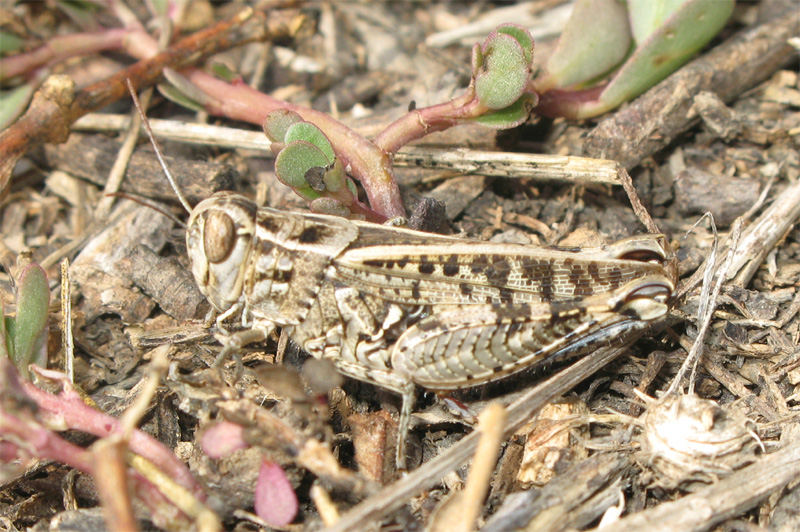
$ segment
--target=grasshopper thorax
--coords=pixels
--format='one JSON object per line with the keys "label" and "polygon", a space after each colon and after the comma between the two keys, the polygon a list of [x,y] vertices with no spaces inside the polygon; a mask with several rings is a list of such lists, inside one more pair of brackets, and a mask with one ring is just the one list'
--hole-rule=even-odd
{"label": "grasshopper thorax", "polygon": [[201,291],[215,308],[222,313],[241,300],[245,274],[255,232],[256,207],[253,202],[239,195],[229,192],[219,192],[200,203],[193,209],[187,226],[186,239],[187,249],[193,275]]}

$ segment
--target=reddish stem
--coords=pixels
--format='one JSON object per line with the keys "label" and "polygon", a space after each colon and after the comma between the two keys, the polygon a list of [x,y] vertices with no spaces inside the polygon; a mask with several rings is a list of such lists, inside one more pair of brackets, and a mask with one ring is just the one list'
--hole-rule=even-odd
{"label": "reddish stem", "polygon": [[[43,416],[70,429],[79,430],[103,438],[121,431],[120,421],[86,404],[62,373],[39,369],[35,370],[48,378],[57,380],[63,388],[59,395],[53,395],[38,388],[29,382],[22,382],[21,385],[26,394],[35,402]],[[171,451],[155,439],[142,431],[136,429],[130,433],[129,446],[131,450],[146,458],[181,485],[193,492],[200,499],[205,501],[205,493],[183,463],[179,461]]]}
{"label": "reddish stem", "polygon": [[272,12],[269,17],[260,12],[247,11],[241,14],[192,35],[153,57],[139,62],[102,81],[87,87],[72,98],[73,88],[65,87],[66,83],[55,81],[48,89],[34,95],[34,102],[24,116],[0,134],[0,195],[4,192],[16,161],[31,149],[44,142],[62,142],[67,138],[69,125],[88,112],[101,108],[128,95],[126,79],[130,79],[136,91],[159,82],[164,67],[179,69],[186,68],[206,56],[229,48],[250,42],[291,35],[295,28],[297,18],[294,12]]}
{"label": "reddish stem", "polygon": [[581,90],[570,90],[554,89],[540,94],[539,102],[535,110],[538,115],[549,117],[564,117],[570,119],[575,119],[580,118],[580,111],[591,102],[597,102],[600,96],[608,84],[604,84],[599,86]]}
{"label": "reddish stem", "polygon": [[276,99],[252,88],[242,82],[227,83],[196,69],[183,73],[193,84],[211,98],[212,102],[206,103],[207,112],[251,123],[261,126],[269,113],[279,109],[287,109],[295,112],[305,120],[313,123],[323,131],[330,141],[338,155],[344,159],[345,164],[349,163],[352,175],[362,183],[372,208],[380,214],[388,218],[406,215],[398,188],[393,176],[390,158],[388,154],[351,129],[324,113]]}
{"label": "reddish stem", "polygon": [[0,59],[0,79],[6,80],[32,71],[47,65],[60,62],[69,57],[107,50],[117,49],[121,47],[126,36],[129,32],[125,29],[118,28],[92,33],[83,33],[52,37],[42,46],[32,51],[11,56]]}
{"label": "reddish stem", "polygon": [[445,130],[457,124],[459,120],[480,116],[488,110],[475,96],[474,89],[471,85],[463,95],[448,102],[412,111],[401,117],[391,124],[378,135],[374,142],[378,148],[388,153],[395,153],[401,148],[413,140],[423,137],[433,132]]}

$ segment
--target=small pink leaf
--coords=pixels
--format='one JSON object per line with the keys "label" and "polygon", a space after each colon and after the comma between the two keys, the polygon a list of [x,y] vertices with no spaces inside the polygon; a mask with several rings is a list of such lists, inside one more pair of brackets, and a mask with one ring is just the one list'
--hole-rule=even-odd
{"label": "small pink leaf", "polygon": [[223,421],[210,427],[203,432],[200,442],[203,452],[211,458],[216,459],[222,458],[237,450],[244,449],[250,446],[243,438],[243,426],[226,421]]}
{"label": "small pink leaf", "polygon": [[255,500],[254,505],[256,514],[270,525],[277,527],[284,527],[294,520],[298,512],[298,500],[291,484],[282,468],[275,462],[264,460],[261,465],[255,491]]}

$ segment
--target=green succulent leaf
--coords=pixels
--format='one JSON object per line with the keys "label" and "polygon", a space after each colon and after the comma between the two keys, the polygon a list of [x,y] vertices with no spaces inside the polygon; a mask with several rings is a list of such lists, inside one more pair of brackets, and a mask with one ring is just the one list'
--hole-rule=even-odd
{"label": "green succulent leaf", "polygon": [[506,34],[514,38],[520,45],[525,55],[525,59],[528,65],[531,65],[533,61],[534,51],[534,41],[532,36],[527,29],[517,24],[507,23],[499,26],[494,30],[498,33]]}
{"label": "green succulent leaf", "polygon": [[25,110],[34,92],[34,87],[27,83],[5,91],[0,91],[0,131],[3,130],[13,123]]}
{"label": "green succulent leaf", "polygon": [[312,167],[328,168],[328,160],[325,154],[316,146],[306,141],[297,140],[286,145],[276,157],[275,166],[276,177],[283,183],[293,189],[305,199],[312,200],[320,197],[320,193],[314,190],[306,179],[306,175]]}
{"label": "green succulent leaf", "polygon": [[302,121],[300,115],[293,111],[286,109],[279,109],[269,113],[264,121],[263,128],[266,135],[273,143],[285,143],[286,134],[289,127],[298,122]]}
{"label": "green succulent leaf", "polygon": [[345,188],[349,179],[346,174],[344,167],[340,160],[336,159],[333,165],[324,173],[323,177],[326,190],[332,193],[337,193]]}
{"label": "green succulent leaf", "polygon": [[16,330],[16,324],[14,316],[3,316],[3,326],[5,333],[5,339],[7,348],[7,352],[15,366],[19,368],[14,350],[14,342]]}
{"label": "green succulent leaf", "polygon": [[32,263],[26,267],[18,281],[17,306],[17,315],[15,320],[14,341],[14,362],[23,374],[27,375],[27,366],[32,363],[46,363],[46,351],[43,350],[47,323],[50,294],[46,273],[38,264]]}
{"label": "green succulent leaf", "polygon": [[214,75],[220,78],[229,83],[232,83],[242,78],[238,73],[229,68],[226,64],[219,62],[213,62],[211,69]]}
{"label": "green succulent leaf", "polygon": [[662,25],[666,19],[681,7],[687,0],[628,0],[628,9],[633,37],[636,43],[642,43]]}
{"label": "green succulent leaf", "polygon": [[618,0],[578,0],[575,5],[556,49],[548,60],[547,67],[547,76],[536,85],[542,92],[557,86],[563,88],[588,82],[605,74],[621,63],[631,48],[631,34],[626,6]]}
{"label": "green succulent leaf", "polygon": [[584,116],[592,116],[613,108],[641,94],[673,72],[710,41],[724,25],[733,10],[735,0],[688,0],[639,46],[600,96],[599,112]]}
{"label": "green succulent leaf", "polygon": [[198,112],[204,111],[203,105],[189,97],[183,92],[174,86],[166,83],[156,85],[160,94],[169,100],[188,109]]}
{"label": "green succulent leaf", "polygon": [[12,355],[13,343],[9,343],[9,337],[6,325],[9,320],[13,321],[13,317],[5,316],[4,304],[0,300],[0,358],[4,357],[13,359]]}
{"label": "green succulent leaf", "polygon": [[332,165],[336,158],[334,151],[332,146],[326,135],[315,125],[310,122],[297,122],[289,126],[286,132],[285,141],[288,144],[297,141],[304,141],[312,144],[318,148],[327,158],[325,166]]}
{"label": "green succulent leaf", "polygon": [[0,30],[0,54],[7,54],[18,51],[25,45],[25,40],[7,31]]}
{"label": "green succulent leaf", "polygon": [[358,192],[357,187],[354,181],[348,177],[346,180],[346,185],[351,195],[354,199],[358,198]]}
{"label": "green succulent leaf", "polygon": [[531,111],[536,105],[538,98],[536,94],[525,94],[510,106],[493,112],[484,114],[469,121],[488,127],[495,129],[506,129],[518,126],[525,122],[530,115]]}
{"label": "green succulent leaf", "polygon": [[490,109],[503,109],[515,102],[522,95],[530,73],[529,65],[526,59],[526,54],[519,42],[513,37],[507,34],[494,32],[487,39],[483,47],[484,64],[475,79],[475,88],[477,96],[481,103]]}

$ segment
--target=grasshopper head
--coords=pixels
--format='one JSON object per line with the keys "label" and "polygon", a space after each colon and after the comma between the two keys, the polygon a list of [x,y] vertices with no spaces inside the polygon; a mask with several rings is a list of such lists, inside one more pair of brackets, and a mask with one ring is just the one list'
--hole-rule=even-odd
{"label": "grasshopper head", "polygon": [[226,311],[239,301],[242,291],[247,263],[255,230],[256,205],[242,196],[228,192],[219,192],[198,204],[192,211],[187,227],[186,237],[187,249],[193,275],[201,291],[215,308],[221,312]]}

